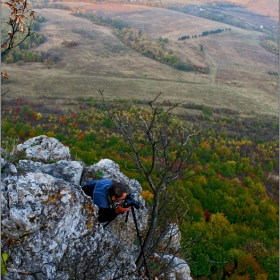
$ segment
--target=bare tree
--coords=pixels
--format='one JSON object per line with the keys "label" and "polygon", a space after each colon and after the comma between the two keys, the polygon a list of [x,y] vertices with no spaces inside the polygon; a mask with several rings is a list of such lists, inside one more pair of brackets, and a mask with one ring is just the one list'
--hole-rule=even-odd
{"label": "bare tree", "polygon": [[[11,13],[9,17],[6,22],[2,22],[2,25],[7,25],[8,29],[7,33],[2,34],[1,47],[1,57],[6,55],[14,48],[18,46],[24,42],[27,38],[33,34],[31,26],[32,26],[32,19],[35,19],[34,12],[33,10],[28,8],[28,4],[27,0],[9,0],[4,3],[9,7]],[[7,73],[1,72],[1,76],[6,79],[8,79]]]}
{"label": "bare tree", "polygon": [[[143,247],[144,256],[152,258],[157,249],[163,253],[168,251],[171,239],[174,235],[178,234],[178,230],[170,230],[170,225],[175,223],[177,226],[188,209],[186,200],[183,198],[176,198],[174,192],[178,179],[192,175],[192,166],[188,163],[195,146],[189,139],[197,134],[175,115],[171,112],[181,104],[168,101],[163,101],[159,102],[162,92],[157,95],[154,100],[148,101],[149,110],[143,110],[132,106],[128,112],[109,107],[109,102],[105,102],[103,91],[100,89],[103,104],[109,117],[114,123],[123,136],[131,150],[130,155],[139,171],[148,183],[153,196],[150,222],[144,238]],[[143,262],[143,254],[140,253],[136,261],[137,268],[140,269]],[[166,242],[166,233],[169,232],[170,240]],[[147,153],[150,159],[147,162]],[[164,239],[166,244],[162,246]],[[180,204],[177,199],[181,199]]]}

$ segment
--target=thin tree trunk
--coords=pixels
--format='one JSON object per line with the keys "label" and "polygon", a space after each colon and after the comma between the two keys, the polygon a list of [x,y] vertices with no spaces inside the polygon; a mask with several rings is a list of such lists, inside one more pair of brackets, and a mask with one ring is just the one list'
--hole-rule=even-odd
{"label": "thin tree trunk", "polygon": [[[151,220],[149,227],[149,229],[143,245],[143,253],[146,254],[147,250],[148,249],[153,238],[157,227],[158,221],[159,200],[159,190],[156,190],[156,193],[154,194],[153,203],[153,208]],[[142,253],[141,252],[136,261],[137,270],[138,268],[139,270],[141,266],[144,258]]]}

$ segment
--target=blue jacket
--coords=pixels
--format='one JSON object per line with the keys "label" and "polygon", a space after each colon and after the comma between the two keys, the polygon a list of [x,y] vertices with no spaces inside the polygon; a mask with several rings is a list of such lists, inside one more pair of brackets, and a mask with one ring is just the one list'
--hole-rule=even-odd
{"label": "blue jacket", "polygon": [[114,182],[108,179],[102,179],[100,180],[95,180],[97,181],[93,192],[93,200],[96,205],[101,208],[111,208],[111,202],[107,192],[108,192],[108,190],[113,183]]}
{"label": "blue jacket", "polygon": [[114,219],[119,215],[116,212],[112,207],[112,203],[111,199],[108,194],[108,190],[113,183],[114,182],[108,179],[101,179],[99,180],[93,180],[89,182],[83,187],[82,188],[86,195],[90,196],[93,200],[94,204],[96,204],[99,208],[99,216],[98,218],[99,222],[109,222]]}

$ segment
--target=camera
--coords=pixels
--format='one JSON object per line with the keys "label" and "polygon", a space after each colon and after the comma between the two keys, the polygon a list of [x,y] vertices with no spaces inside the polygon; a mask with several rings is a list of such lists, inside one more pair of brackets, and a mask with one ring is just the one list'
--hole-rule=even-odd
{"label": "camera", "polygon": [[125,199],[122,207],[125,208],[127,208],[131,206],[136,207],[134,208],[139,209],[142,205],[142,204],[134,199],[134,195],[130,193],[130,194],[127,195]]}

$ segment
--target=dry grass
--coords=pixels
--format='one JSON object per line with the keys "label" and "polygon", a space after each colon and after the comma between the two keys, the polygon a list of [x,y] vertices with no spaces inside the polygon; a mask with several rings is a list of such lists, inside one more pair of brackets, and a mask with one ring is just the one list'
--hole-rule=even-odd
{"label": "dry grass", "polygon": [[[244,6],[249,10],[253,12],[267,16],[274,19],[279,20],[279,0],[264,0],[260,1],[256,0],[231,0],[230,3],[235,3]],[[200,1],[194,0],[162,0],[162,3],[172,3],[192,5],[202,5],[206,3],[223,2],[227,2],[224,0],[219,1],[215,0],[198,0]]]}
{"label": "dry grass", "polygon": [[[161,90],[165,93],[165,97],[175,100],[207,105],[213,107],[229,108],[248,114],[253,111],[259,114],[269,114],[278,115],[278,78],[267,74],[268,70],[272,72],[278,71],[278,57],[264,50],[259,44],[259,33],[240,29],[223,24],[168,10],[141,6],[141,11],[132,9],[125,10],[112,8],[106,10],[106,15],[121,18],[132,26],[147,32],[152,40],[156,40],[160,36],[168,38],[170,43],[166,44],[166,48],[180,53],[183,58],[187,57],[195,63],[202,66],[208,64],[211,70],[209,75],[194,73],[180,72],[168,66],[145,57],[123,45],[113,34],[110,28],[95,25],[88,20],[72,16],[69,11],[50,9],[44,9],[36,11],[44,15],[48,21],[42,24],[42,32],[48,40],[36,49],[58,55],[61,59],[54,67],[50,68],[40,63],[26,63],[22,66],[11,64],[2,66],[2,71],[10,73],[10,81],[2,84],[2,91],[10,90],[9,95],[13,97],[29,97],[33,99],[50,98],[67,98],[72,99],[78,97],[99,96],[98,89],[104,89],[106,97],[147,99],[153,97]],[[204,31],[231,27],[232,31],[226,31],[220,34],[188,40],[186,44],[181,43],[176,39],[183,35],[200,34]],[[95,11],[99,14],[105,14],[103,5],[99,10],[97,5],[86,3],[73,3],[76,7],[80,5],[89,10]],[[64,40],[77,42],[79,47],[67,48],[62,44]],[[205,52],[201,52],[197,50],[198,44],[203,44]],[[129,6],[138,7],[135,5],[124,5]]]}
{"label": "dry grass", "polygon": [[163,5],[164,4],[168,3],[166,4],[174,4],[174,3],[178,4],[193,5],[201,5],[205,3],[205,1],[201,0],[162,0]]}

